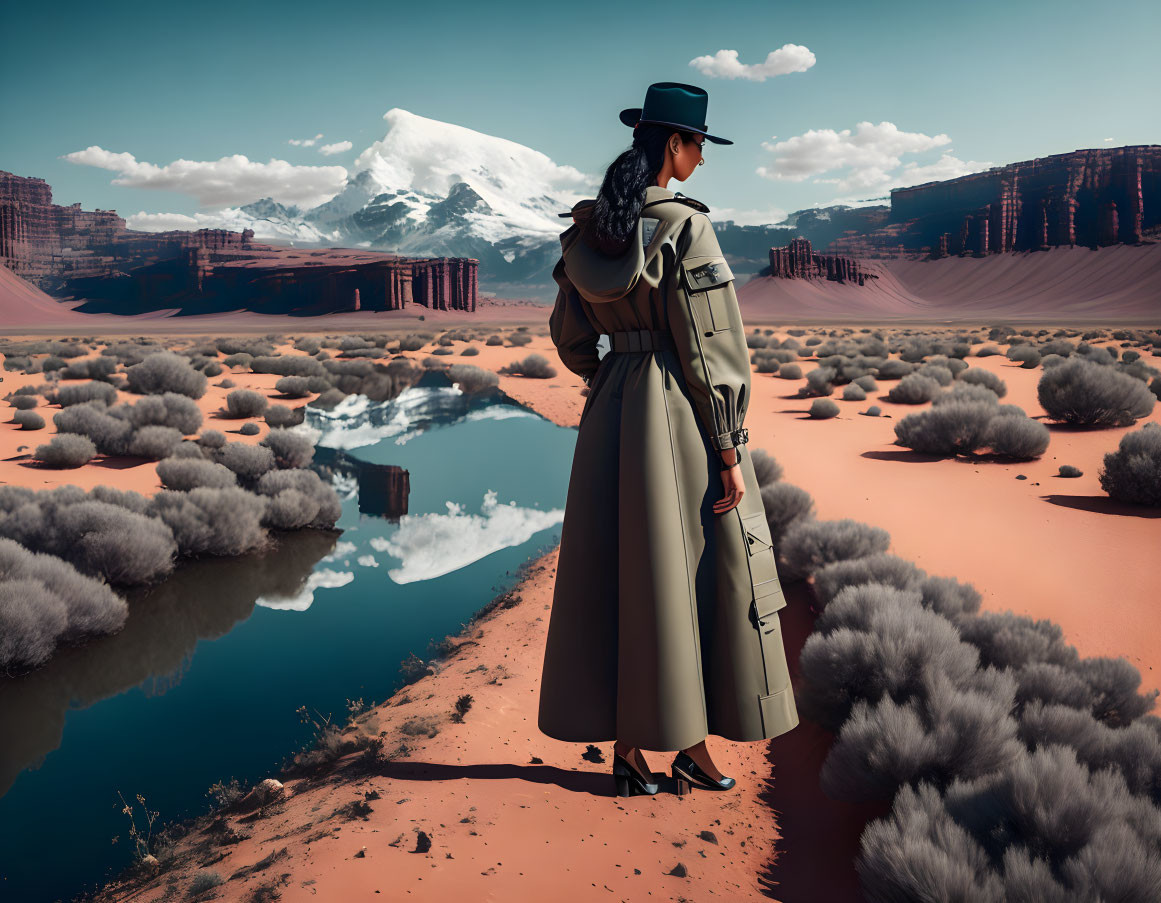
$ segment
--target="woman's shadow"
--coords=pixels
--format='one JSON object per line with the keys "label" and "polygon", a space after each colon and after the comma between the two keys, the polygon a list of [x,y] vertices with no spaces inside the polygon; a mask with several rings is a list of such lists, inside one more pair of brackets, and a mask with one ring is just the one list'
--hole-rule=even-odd
{"label": "woman's shadow", "polygon": [[[801,716],[799,725],[769,742],[767,755],[774,777],[759,797],[777,813],[780,837],[774,857],[763,867],[759,880],[766,895],[788,903],[803,901],[864,902],[855,865],[861,834],[867,822],[890,811],[890,802],[856,804],[832,800],[821,791],[819,775],[835,735]],[[800,679],[799,655],[814,625],[813,592],[805,581],[784,585],[788,604],[779,614],[792,682],[797,687]]]}

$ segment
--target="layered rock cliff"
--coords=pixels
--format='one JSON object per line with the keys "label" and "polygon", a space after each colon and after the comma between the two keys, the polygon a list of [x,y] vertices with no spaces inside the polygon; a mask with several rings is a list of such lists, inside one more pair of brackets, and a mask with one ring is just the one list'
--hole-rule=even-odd
{"label": "layered rock cliff", "polygon": [[241,232],[213,229],[191,231],[145,232],[130,230],[114,210],[82,211],[79,204],[63,207],[52,203],[51,187],[43,180],[0,171],[0,264],[52,295],[89,299],[75,309],[85,312],[133,313],[176,307],[187,313],[206,313],[240,308],[270,313],[316,313],[350,310],[393,310],[416,304],[430,309],[475,311],[478,293],[478,259],[452,257],[414,258],[379,252],[338,249],[300,250],[255,242],[250,228]]}

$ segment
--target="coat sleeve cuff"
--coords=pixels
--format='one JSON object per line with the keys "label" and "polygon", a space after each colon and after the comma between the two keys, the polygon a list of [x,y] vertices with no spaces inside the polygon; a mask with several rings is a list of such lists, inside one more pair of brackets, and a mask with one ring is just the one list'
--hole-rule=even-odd
{"label": "coat sleeve cuff", "polygon": [[737,428],[737,429],[711,437],[711,445],[716,450],[721,450],[735,447],[747,443],[749,440],[748,430],[745,428]]}

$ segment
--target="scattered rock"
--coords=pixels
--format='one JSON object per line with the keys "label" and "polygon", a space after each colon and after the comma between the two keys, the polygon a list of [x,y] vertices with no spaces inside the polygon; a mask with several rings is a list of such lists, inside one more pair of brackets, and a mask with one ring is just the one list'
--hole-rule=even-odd
{"label": "scattered rock", "polygon": [[537,756],[532,756],[530,760],[530,764],[543,764],[543,760]]}
{"label": "scattered rock", "polygon": [[422,830],[418,830],[416,848],[412,852],[419,853],[427,853],[431,847],[431,840],[428,834]]}
{"label": "scattered rock", "polygon": [[606,761],[600,748],[592,744],[588,744],[586,750],[581,757],[590,762],[600,764]]}
{"label": "scattered rock", "polygon": [[366,847],[364,846],[358,851],[354,854],[354,858],[366,858]]}
{"label": "scattered rock", "polygon": [[687,868],[680,862],[674,866],[674,868],[665,874],[683,878],[687,877]]}
{"label": "scattered rock", "polygon": [[264,807],[282,799],[285,794],[284,785],[278,780],[271,778],[266,778],[258,784],[235,805],[235,810],[245,812]]}
{"label": "scattered rock", "polygon": [[715,844],[719,843],[713,831],[707,830],[703,830],[698,835],[701,840]]}

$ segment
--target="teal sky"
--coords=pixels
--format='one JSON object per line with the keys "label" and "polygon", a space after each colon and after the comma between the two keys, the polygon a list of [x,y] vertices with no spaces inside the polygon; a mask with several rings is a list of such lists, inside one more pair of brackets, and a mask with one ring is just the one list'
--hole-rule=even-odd
{"label": "teal sky", "polygon": [[[160,167],[241,154],[253,161],[285,160],[296,166],[346,166],[387,130],[382,114],[394,107],[527,145],[561,164],[598,177],[631,135],[616,117],[620,108],[640,105],[649,82],[691,82],[709,91],[709,131],[735,140],[734,146],[707,145],[706,162],[689,181],[668,186],[704,200],[714,210],[773,212],[883,195],[910,164],[931,179],[1076,149],[1161,142],[1161,110],[1152,87],[1161,82],[1161,3],[1131,0],[1109,7],[1067,0],[950,5],[925,2],[668,2],[664,4],[436,3],[143,3],[10,4],[0,36],[0,73],[6,86],[5,127],[0,134],[0,169],[49,180],[57,203],[118,210],[121,215],[205,211],[193,193],[112,185],[116,172],[62,158],[93,146]],[[788,44],[793,58],[814,57],[807,69],[758,79],[721,77],[689,63],[730,49],[749,67]],[[323,157],[320,145],[351,141],[352,149]],[[830,140],[804,141],[809,130],[834,130]],[[862,121],[879,128],[851,141]],[[809,171],[805,179],[769,178],[773,175]],[[313,147],[288,144],[323,134]]]}

